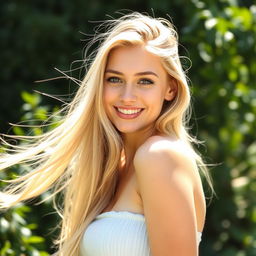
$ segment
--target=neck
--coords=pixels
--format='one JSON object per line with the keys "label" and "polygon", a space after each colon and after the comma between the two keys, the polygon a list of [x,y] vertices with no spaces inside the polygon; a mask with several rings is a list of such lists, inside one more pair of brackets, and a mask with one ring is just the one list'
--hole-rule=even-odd
{"label": "neck", "polygon": [[145,130],[139,131],[135,133],[129,133],[123,134],[121,135],[123,140],[124,146],[124,152],[123,152],[125,159],[125,169],[129,167],[133,160],[135,154],[138,148],[151,136],[156,133],[152,127]]}

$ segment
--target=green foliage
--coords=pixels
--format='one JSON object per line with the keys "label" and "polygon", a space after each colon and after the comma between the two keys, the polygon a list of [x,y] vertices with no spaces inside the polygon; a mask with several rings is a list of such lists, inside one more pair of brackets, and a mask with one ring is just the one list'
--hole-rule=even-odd
{"label": "green foliage", "polygon": [[[48,105],[55,105],[56,102],[43,100],[38,94],[28,93],[32,81],[56,76],[52,71],[52,65],[65,70],[70,58],[81,59],[82,51],[79,41],[82,36],[77,31],[93,33],[92,27],[96,24],[88,24],[87,20],[102,20],[106,18],[105,13],[114,16],[114,11],[125,8],[152,13],[152,7],[156,16],[166,17],[167,12],[171,16],[177,28],[181,44],[180,53],[192,59],[192,65],[183,57],[182,62],[190,79],[194,114],[191,124],[193,131],[200,139],[205,141],[207,150],[200,148],[202,154],[208,163],[218,163],[212,170],[215,189],[218,196],[209,207],[199,255],[246,256],[256,255],[256,143],[255,139],[256,93],[256,64],[255,59],[256,47],[256,3],[252,0],[233,0],[203,1],[197,0],[125,1],[117,0],[109,3],[101,1],[40,1],[5,1],[0,8],[0,13],[4,22],[0,30],[0,44],[5,51],[2,51],[2,75],[1,90],[4,96],[1,105],[0,119],[11,121],[23,113],[22,122],[33,125],[47,121],[47,114],[52,107],[44,107]],[[44,237],[50,227],[55,226],[52,218],[48,226],[42,225],[41,216],[51,211],[50,201],[37,208],[20,205],[1,215],[0,220],[0,255],[19,255],[22,247],[24,255],[31,255],[33,250],[50,252],[51,236],[43,241],[40,237]],[[36,89],[49,93],[63,94],[74,91],[71,84],[64,88],[60,82],[54,80],[47,88],[37,84]],[[10,178],[26,170],[28,166],[16,166],[6,174],[0,172],[0,178]],[[15,134],[24,135],[29,131],[17,125],[13,130]],[[45,128],[31,128],[29,134],[39,134],[51,127]],[[21,92],[24,103],[21,111],[18,111],[22,100],[18,100]]]}
{"label": "green foliage", "polygon": [[[46,256],[50,254],[47,251],[49,251],[50,242],[45,241],[47,237],[50,241],[49,237],[53,235],[49,231],[57,220],[57,217],[53,215],[49,217],[49,213],[54,211],[52,207],[52,201],[48,200],[38,208],[34,206],[33,207],[28,204],[21,203],[0,215],[0,256],[28,255],[29,256]],[[15,135],[23,135],[27,134],[34,135],[40,135],[44,132],[51,129],[56,126],[59,120],[56,114],[51,120],[52,124],[44,127],[37,126],[48,120],[48,114],[50,107],[44,106],[40,106],[42,98],[38,93],[31,93],[23,91],[21,94],[24,103],[22,107],[24,114],[21,119],[26,125],[33,126],[29,131],[26,127],[18,126],[14,126],[13,129]],[[5,172],[0,172],[0,180],[6,180],[14,178],[26,172],[30,171],[30,167],[24,164],[22,165],[17,165]],[[6,184],[2,181],[0,181],[0,188],[4,188]],[[46,219],[50,223],[41,225]],[[45,194],[40,197],[41,200],[47,195]],[[58,108],[55,108],[53,112],[57,112]]]}
{"label": "green foliage", "polygon": [[236,4],[230,5],[229,1],[222,1],[222,4],[209,7],[205,4],[190,17],[189,25],[183,28],[183,39],[188,49],[198,49],[190,52],[193,65],[189,72],[189,76],[192,81],[195,110],[197,117],[204,117],[197,120],[200,132],[199,137],[206,142],[208,150],[207,155],[212,157],[212,163],[220,163],[212,172],[218,199],[213,202],[209,211],[206,228],[207,236],[212,239],[204,241],[206,245],[203,250],[203,255],[215,255],[215,253],[223,255],[247,255],[251,256],[256,254],[256,233],[255,210],[256,200],[255,195],[256,179],[256,171],[255,166],[256,152],[255,148],[256,144],[254,133],[255,127],[256,103],[255,105],[256,88],[255,83],[256,79],[255,62],[256,6],[251,5],[250,8],[240,6]]}
{"label": "green foliage", "polygon": [[49,255],[46,251],[40,250],[41,244],[45,242],[44,238],[40,236],[33,235],[33,230],[37,228],[37,224],[28,224],[26,218],[28,212],[31,212],[31,208],[22,204],[16,206],[12,209],[6,213],[1,215],[0,220],[0,232],[1,236],[0,243],[0,255],[2,256],[22,255],[22,253],[26,253],[26,255],[33,255],[44,256]]}

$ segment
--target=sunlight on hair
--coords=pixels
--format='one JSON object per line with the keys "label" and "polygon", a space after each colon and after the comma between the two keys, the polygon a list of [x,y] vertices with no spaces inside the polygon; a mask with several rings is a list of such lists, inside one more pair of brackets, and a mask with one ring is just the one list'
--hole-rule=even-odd
{"label": "sunlight on hair", "polygon": [[[79,256],[79,245],[84,231],[91,221],[107,206],[115,191],[118,175],[116,170],[120,160],[123,143],[119,133],[107,117],[103,105],[103,76],[109,52],[116,47],[120,46],[144,44],[147,50],[153,54],[160,57],[167,72],[177,83],[177,96],[173,101],[165,105],[160,116],[155,124],[156,130],[165,135],[174,137],[178,140],[173,145],[179,149],[180,141],[188,146],[193,158],[212,188],[212,184],[206,166],[198,153],[193,150],[192,143],[200,143],[189,135],[187,126],[190,115],[190,93],[186,78],[180,62],[178,47],[177,34],[172,25],[168,20],[161,18],[155,18],[135,12],[125,15],[118,19],[112,19],[103,23],[100,28],[105,28],[106,32],[98,31],[92,41],[88,44],[88,48],[96,42],[100,42],[100,46],[85,61],[90,66],[84,78],[81,82],[68,77],[80,86],[74,98],[63,110],[64,114],[59,126],[41,136],[31,139],[32,143],[20,149],[18,145],[8,145],[11,147],[7,153],[1,154],[0,168],[4,169],[19,163],[34,163],[32,171],[16,179],[9,181],[11,183],[0,196],[0,209],[6,209],[21,201],[31,199],[54,187],[53,197],[62,192],[64,196],[63,205],[58,209],[55,203],[56,211],[62,216],[60,237],[55,241],[59,251],[53,255],[64,256]],[[95,56],[92,62],[91,56]]]}

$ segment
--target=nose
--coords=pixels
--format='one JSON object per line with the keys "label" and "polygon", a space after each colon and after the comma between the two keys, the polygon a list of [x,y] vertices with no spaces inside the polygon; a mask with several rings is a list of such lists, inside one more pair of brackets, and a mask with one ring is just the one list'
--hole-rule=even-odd
{"label": "nose", "polygon": [[133,85],[127,85],[125,86],[124,86],[122,91],[120,95],[120,100],[124,103],[135,102],[137,98],[135,90],[132,86]]}

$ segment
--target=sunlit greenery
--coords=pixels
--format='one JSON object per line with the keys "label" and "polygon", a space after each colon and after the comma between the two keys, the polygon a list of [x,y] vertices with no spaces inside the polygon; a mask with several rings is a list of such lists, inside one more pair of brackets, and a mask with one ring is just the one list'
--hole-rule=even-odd
{"label": "sunlit greenery", "polygon": [[[49,255],[49,247],[51,244],[50,240],[54,233],[54,227],[56,227],[57,216],[54,212],[52,205],[52,200],[47,200],[42,204],[38,206],[30,206],[46,198],[49,192],[42,195],[38,200],[34,200],[31,202],[27,202],[27,204],[21,203],[0,215],[0,255],[19,255],[44,256]],[[13,128],[13,133],[16,135],[23,135],[27,134],[34,135],[41,135],[43,132],[51,129],[58,124],[58,115],[51,119],[51,125],[40,127],[37,124],[47,124],[49,109],[47,106],[41,106],[41,95],[34,93],[29,93],[24,91],[20,94],[25,103],[22,106],[23,114],[20,125]],[[17,165],[5,172],[0,172],[0,179],[3,180],[14,178],[31,169],[28,165],[23,164],[21,165]],[[28,129],[21,124],[24,124],[35,127]],[[52,111],[52,113],[56,113],[58,109],[56,106]],[[4,182],[0,180],[0,187],[4,187]],[[27,142],[24,140],[23,144]]]}

